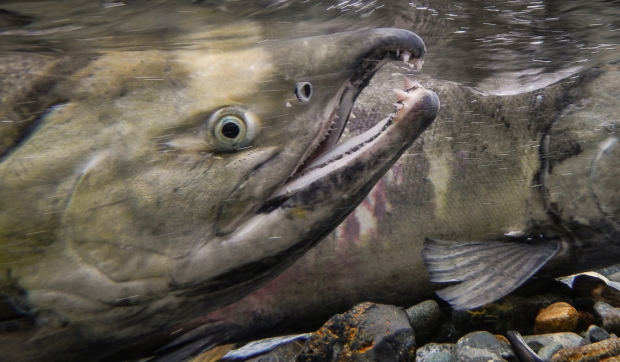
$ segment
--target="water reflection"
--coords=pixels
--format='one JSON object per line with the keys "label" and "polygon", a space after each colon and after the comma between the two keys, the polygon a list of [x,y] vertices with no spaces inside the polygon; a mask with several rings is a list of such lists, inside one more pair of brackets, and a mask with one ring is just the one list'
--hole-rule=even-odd
{"label": "water reflection", "polygon": [[606,60],[617,58],[620,23],[620,10],[613,1],[489,1],[446,1],[358,0],[333,1],[315,0],[209,1],[178,2],[162,1],[125,1],[121,2],[73,0],[61,2],[31,1],[27,2],[13,1],[4,2],[0,16],[0,45],[4,51],[30,51],[47,52],[90,51],[109,48],[139,49],[181,47],[223,47],[289,38],[379,27],[397,27],[414,31],[424,38],[428,48],[426,74],[478,87],[481,91],[496,94],[513,94],[544,86]]}

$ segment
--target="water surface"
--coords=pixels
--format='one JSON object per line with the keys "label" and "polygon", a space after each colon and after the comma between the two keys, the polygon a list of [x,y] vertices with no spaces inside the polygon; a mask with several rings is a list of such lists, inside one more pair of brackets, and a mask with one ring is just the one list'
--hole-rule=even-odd
{"label": "water surface", "polygon": [[601,63],[620,58],[620,2],[599,0],[585,1],[487,1],[327,0],[151,1],[142,0],[117,2],[84,0],[63,1],[3,1],[0,6],[0,48],[3,52],[14,51],[53,53],[106,51],[112,49],[146,49],[203,48],[222,49],[292,38],[380,27],[395,27],[415,31],[426,41],[428,51],[424,72],[438,78],[455,81],[475,87],[482,92],[496,94],[515,94],[540,88]]}

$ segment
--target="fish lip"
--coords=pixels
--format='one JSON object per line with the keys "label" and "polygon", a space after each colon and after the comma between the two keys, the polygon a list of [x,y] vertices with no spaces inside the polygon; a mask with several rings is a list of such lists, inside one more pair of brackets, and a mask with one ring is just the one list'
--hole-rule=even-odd
{"label": "fish lip", "polygon": [[[299,165],[284,184],[291,182],[304,172],[312,162],[333,149],[338,143],[348,123],[350,114],[357,98],[369,83],[379,69],[390,60],[400,60],[407,64],[417,67],[421,66],[426,50],[424,43],[416,34],[405,30],[395,29],[377,29],[370,32],[370,36],[383,37],[380,44],[369,49],[360,57],[353,74],[343,85],[343,89],[340,94],[340,100],[333,111],[331,117],[325,122],[328,127],[326,132],[318,136],[318,145],[301,160]],[[272,203],[271,197],[265,204]],[[410,42],[407,47],[404,42]]]}

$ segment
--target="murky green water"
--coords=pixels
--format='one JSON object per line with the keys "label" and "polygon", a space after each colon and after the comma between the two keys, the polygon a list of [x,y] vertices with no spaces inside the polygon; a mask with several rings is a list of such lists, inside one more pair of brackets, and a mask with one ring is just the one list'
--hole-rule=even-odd
{"label": "murky green water", "polygon": [[[114,1],[74,0],[60,1],[0,1],[0,56],[11,53],[39,53],[49,55],[82,54],[95,55],[116,50],[134,50],[138,51],[160,49],[168,50],[173,49],[209,49],[208,55],[219,52],[226,53],[229,49],[262,44],[267,44],[281,41],[286,39],[303,38],[349,31],[387,27],[392,27],[410,30],[420,35],[425,41],[427,48],[423,73],[439,80],[446,80],[463,84],[474,88],[477,92],[485,94],[505,95],[525,93],[533,90],[540,89],[561,80],[569,78],[586,70],[605,62],[613,61],[620,58],[620,1],[605,1],[601,0],[579,1],[522,1],[518,0],[498,1],[451,1],[447,0],[431,1],[385,0],[346,0],[342,1],[324,0],[248,0],[196,1],[185,0],[169,1],[160,0]],[[376,205],[388,203],[384,200],[389,200],[390,193],[401,188],[418,186],[417,192],[421,195],[418,199],[410,198],[427,208],[421,210],[427,213],[420,216],[415,209],[417,219],[413,219],[412,223],[425,226],[418,229],[412,228],[411,233],[421,233],[434,232],[434,225],[445,222],[432,215],[437,205],[446,205],[442,212],[446,220],[450,220],[455,229],[460,227],[469,230],[461,225],[470,224],[479,220],[491,223],[496,221],[502,228],[497,229],[499,236],[503,231],[511,232],[515,229],[502,230],[507,224],[503,221],[517,214],[524,214],[521,208],[510,208],[517,202],[511,202],[511,206],[505,207],[501,205],[494,209],[493,206],[480,206],[480,204],[491,205],[492,198],[501,199],[505,194],[505,185],[511,186],[513,190],[527,190],[529,196],[530,188],[542,186],[538,182],[539,176],[532,171],[540,169],[539,160],[540,154],[538,148],[541,144],[542,137],[548,134],[550,128],[546,122],[551,122],[552,116],[545,116],[549,114],[555,114],[556,110],[550,106],[553,99],[560,99],[560,95],[555,98],[553,92],[549,92],[549,101],[541,95],[533,95],[534,102],[550,102],[548,103],[538,104],[530,108],[522,106],[531,101],[521,99],[515,100],[511,103],[507,103],[503,109],[498,108],[493,117],[497,116],[497,122],[483,126],[477,110],[485,110],[481,104],[479,108],[470,108],[466,109],[463,125],[453,126],[454,120],[463,113],[462,108],[454,107],[452,113],[448,113],[444,120],[433,133],[429,139],[440,145],[436,147],[437,152],[432,151],[426,156],[422,153],[416,153],[412,152],[407,154],[408,159],[397,167],[401,167],[390,176],[397,181],[386,181],[386,185],[380,187],[376,196]],[[152,99],[166,99],[162,106],[168,106],[175,101],[168,102],[168,99],[174,99],[177,89],[171,90],[164,96],[170,98],[141,98],[135,94],[142,95],[140,92],[131,93],[132,89],[128,91],[133,97],[129,101],[120,98],[126,97],[126,90],[120,84],[122,80],[108,83],[114,92],[108,94],[93,92],[88,101],[75,107],[79,111],[83,111],[88,115],[97,113],[91,111],[90,104],[91,99],[94,106],[100,106],[99,113],[106,116],[100,119],[109,120],[111,124],[118,124],[118,128],[123,130],[118,133],[125,135],[125,126],[123,122],[116,122],[117,112],[127,112],[127,124],[135,126],[132,131],[139,133],[137,125],[144,125],[143,120],[160,119],[160,114],[150,115],[157,110]],[[20,106],[15,108],[15,114],[20,114],[18,118],[20,124],[22,118],[33,125],[27,127],[15,126],[17,136],[12,135],[10,146],[16,150],[33,132],[40,123],[45,120],[45,116],[39,117],[34,114],[44,114],[57,110],[51,106],[58,106],[58,110],[62,112],[62,105],[66,102],[64,98],[56,100],[30,101],[29,94],[23,96],[26,101],[22,103],[16,103]],[[615,173],[604,173],[608,170],[614,170],[615,161],[614,156],[604,159],[606,163],[600,163],[594,171],[587,173],[583,170],[583,175],[590,175],[593,179],[592,183],[604,180],[595,185],[595,191],[602,195],[615,195],[616,185],[613,181],[606,182],[607,179],[612,180]],[[377,223],[372,213],[389,215],[388,208],[383,205],[375,208],[374,204],[362,210],[366,218],[360,218],[361,222],[355,219],[356,224],[351,223],[351,235],[362,235],[361,231],[364,220],[370,220]],[[540,112],[540,122],[538,131],[535,126],[531,131],[530,126],[522,122],[526,118],[510,119],[504,122],[504,115],[515,113],[528,117],[530,112]],[[615,110],[613,105],[608,107],[600,107],[595,117],[605,118],[610,123],[602,123],[601,129],[606,131],[615,129],[615,120],[609,119]],[[451,204],[444,202],[449,192],[458,187],[465,189],[465,182],[469,182],[471,192],[464,197],[462,201],[455,201]],[[93,86],[98,92],[102,88],[107,89],[105,81],[108,77],[114,77],[113,73],[105,73],[108,69],[105,65],[95,69],[93,65],[93,72],[96,71],[96,75],[91,78],[100,81]],[[443,90],[448,94],[455,94],[454,99],[464,99],[463,93],[467,98],[461,102],[473,103],[478,101],[473,94],[471,96],[468,88],[465,93],[461,88],[454,90],[446,90],[449,86],[445,86]],[[403,165],[408,165],[411,169],[416,168],[415,173],[411,173],[416,180],[424,178],[425,182],[420,182],[420,186],[412,182],[411,186],[403,183]],[[154,66],[147,68],[139,75],[128,79],[140,79],[140,81],[163,81],[163,79],[150,77],[151,73],[145,73],[153,69],[164,69]],[[292,321],[296,316],[302,323],[311,318],[305,314],[314,308],[300,308],[301,311],[295,309],[290,313]],[[84,153],[92,152],[94,156],[88,162],[96,167],[105,168],[103,163],[99,163],[107,153],[95,153],[94,148]],[[169,137],[174,136],[174,132],[185,132],[185,128],[174,126],[179,128],[168,127],[161,137],[157,132],[155,139],[163,138],[167,141]],[[110,64],[118,66],[124,65],[125,53],[119,52],[112,55],[117,56],[108,63],[103,62],[100,64]],[[178,143],[170,142],[164,144],[185,146],[188,154],[194,152],[189,142],[190,137],[181,139]],[[606,143],[604,148],[611,149],[617,139],[610,135],[614,132],[609,131],[609,135],[601,135]],[[487,150],[486,141],[480,136],[482,132],[488,132],[483,136],[495,140],[501,140],[495,142],[498,147]],[[468,212],[472,204],[478,205],[478,216],[469,217],[462,217],[464,212]],[[571,151],[572,144],[578,142],[572,140],[566,141],[566,145],[559,143],[558,149],[563,152]],[[411,68],[406,64],[399,63],[398,66],[403,73],[412,74],[420,71]],[[33,198],[38,196],[31,191],[37,185],[33,186],[29,184],[19,185],[16,189],[24,188]],[[339,260],[344,252],[348,252],[345,245],[341,254],[335,253],[333,258],[338,261],[337,265],[340,269],[345,263]],[[393,201],[395,216],[399,207],[410,199]],[[610,94],[609,90],[602,87],[600,92],[594,94],[593,98],[604,98],[601,94]],[[215,93],[221,89],[224,82],[212,81],[212,88],[216,89]],[[113,302],[125,301],[140,295],[132,291],[130,296],[117,299]],[[48,231],[40,230],[38,224],[36,229],[29,230],[28,236]],[[163,315],[161,324],[167,326],[177,320],[164,320],[169,317]],[[218,75],[225,74],[221,79],[234,77],[224,70],[219,73],[215,71],[212,73]],[[285,110],[292,108],[290,103],[283,101],[278,104]],[[589,122],[581,128],[574,126],[575,134],[581,134],[583,127],[591,127]],[[333,272],[321,265],[331,265],[327,262],[321,264],[317,262],[317,269],[325,269],[329,273]],[[26,81],[16,74],[14,84],[21,84]],[[102,256],[92,264],[101,262],[101,266],[106,264],[105,256]],[[302,267],[297,275],[293,274],[292,280],[300,275],[306,274],[306,270]],[[114,212],[110,212],[104,215],[111,220],[117,216]],[[358,281],[358,273],[350,272],[351,280]],[[228,106],[229,98],[221,101],[217,106]],[[349,266],[357,263],[358,259],[351,257],[348,262]],[[369,280],[376,284],[371,275],[362,280],[359,285]],[[197,107],[201,112],[214,106],[210,105]],[[589,171],[590,163],[589,158],[586,167],[582,167],[581,162],[576,165]],[[74,212],[76,216],[82,212],[76,207],[67,213]],[[298,101],[293,97],[294,87],[291,87],[289,95],[293,101]],[[149,178],[149,181],[161,176],[154,172]],[[615,207],[617,198],[603,205],[610,205]],[[149,84],[149,89],[159,91],[160,87]],[[318,74],[323,76],[331,72],[338,73],[331,69]],[[111,113],[106,109],[105,100],[110,102]],[[373,262],[377,265],[383,263],[383,259],[377,258]],[[54,209],[48,215],[67,211]],[[270,293],[272,289],[266,289],[263,295],[271,297]],[[236,80],[241,79],[245,82],[244,73],[241,72]],[[228,58],[222,63],[226,69],[230,63]],[[271,325],[265,325],[265,329],[275,326],[279,328],[278,322]],[[572,169],[566,169],[563,175],[571,175]],[[286,280],[282,283],[283,287],[279,290],[286,292]],[[230,58],[237,60],[238,56],[228,52]],[[127,250],[132,250],[133,246],[127,247],[123,246],[118,249]],[[303,65],[307,65],[307,58],[304,52],[303,58]],[[63,76],[53,71],[53,79]],[[7,121],[0,119],[0,121],[5,122],[12,127],[13,120]],[[195,64],[194,58],[186,58],[193,60],[185,62],[189,64]],[[240,87],[243,91],[247,88],[247,84],[243,83]],[[488,217],[490,211],[494,212],[500,210],[492,217]],[[598,120],[594,120],[592,124],[599,128]],[[91,253],[89,249],[84,248],[84,255]],[[392,109],[391,100],[384,103]],[[13,317],[11,309],[5,318]],[[454,195],[459,196],[467,193],[453,192]],[[150,223],[149,216],[144,218],[146,224]],[[9,300],[0,295],[0,302]],[[480,150],[476,148],[478,144],[485,144]],[[560,181],[553,179],[557,184],[565,181],[563,177]],[[340,278],[341,285],[349,279]],[[199,83],[198,89],[202,90],[204,83]],[[150,137],[150,133],[144,131],[145,138]],[[504,134],[517,135],[509,139]],[[393,254],[384,254],[384,258],[390,258]],[[315,264],[313,260],[308,268],[314,268]],[[392,298],[397,292],[393,292],[390,296],[388,291],[388,298]],[[581,150],[575,151],[571,156],[578,155]],[[610,209],[609,214],[616,213],[616,209]],[[369,290],[373,287],[367,285],[362,287]],[[269,309],[264,313],[269,320]],[[75,119],[81,117],[81,113],[76,113]],[[376,235],[381,234],[381,229],[377,228]],[[183,96],[179,96],[176,102],[182,101]],[[74,57],[80,61],[84,61],[83,57]],[[297,131],[291,135],[296,136],[302,132]],[[272,173],[266,176],[260,175],[264,178],[272,177]],[[431,178],[435,176],[435,183],[431,184]],[[282,236],[273,236],[274,240],[278,240]],[[20,209],[16,208],[10,210],[7,214]],[[502,177],[512,171],[512,176]],[[386,222],[386,230],[392,225]],[[477,192],[484,195],[480,200]],[[14,200],[13,195],[5,199]],[[47,63],[47,57],[40,62]],[[398,271],[398,278],[404,272]],[[368,254],[359,253],[363,258]],[[531,95],[521,95],[524,99]],[[175,193],[181,188],[173,188]],[[356,294],[358,290],[354,290],[350,294]],[[245,311],[243,305],[238,310]],[[0,308],[0,320],[2,320],[2,312]],[[83,150],[79,150],[71,153],[76,154]],[[168,221],[162,216],[159,220]],[[92,255],[105,255],[93,252]],[[135,63],[142,58],[136,57]],[[454,172],[455,178],[451,173],[453,169],[454,164]],[[420,236],[419,240],[421,245],[423,239]],[[421,258],[417,263],[422,266]],[[155,272],[160,273],[159,269],[153,269]],[[382,279],[386,274],[377,276]],[[234,54],[246,54],[241,51]],[[289,114],[277,114],[278,117]],[[82,139],[82,135],[73,137]],[[20,164],[22,168],[26,168],[25,164]],[[338,295],[334,295],[333,300],[337,299]],[[142,52],[140,56],[150,53]],[[139,117],[131,118],[138,113]],[[289,296],[296,293],[285,293]],[[47,94],[44,89],[40,93]],[[143,99],[147,99],[149,101],[143,103]],[[156,236],[170,234],[161,233]],[[272,80],[265,78],[267,83]],[[45,88],[46,82],[40,87]],[[94,183],[93,190],[98,186]],[[541,201],[544,194],[540,193]],[[410,211],[413,207],[403,210]],[[131,324],[127,329],[134,328]],[[10,69],[5,74],[12,73]],[[256,79],[263,80],[258,75]],[[265,94],[265,89],[259,89]],[[9,99],[6,104],[12,104]],[[67,108],[71,111],[78,112],[73,109]],[[473,133],[479,130],[483,130],[479,133]],[[141,186],[140,191],[147,186]],[[458,224],[462,219],[464,224]],[[111,266],[111,272],[116,272]],[[409,269],[411,275],[414,269]],[[159,161],[154,159],[147,162]],[[478,172],[479,166],[483,171]],[[296,64],[291,62],[282,64]],[[360,121],[360,125],[367,126]],[[578,175],[572,179],[579,179]],[[246,186],[239,186],[240,190]],[[59,194],[63,198],[66,194]],[[38,240],[36,236],[31,240]],[[384,286],[374,288],[378,290]],[[120,71],[116,74],[125,74]],[[387,90],[391,87],[382,87]],[[290,173],[284,176],[289,178]],[[203,201],[202,205],[209,204]],[[379,245],[377,250],[384,246]],[[178,113],[184,117],[183,112]],[[116,303],[110,305],[117,307]],[[38,152],[34,157],[39,157]],[[571,207],[569,202],[564,202]],[[159,242],[164,245],[164,240]],[[613,104],[612,101],[605,104]],[[23,108],[20,104],[26,104]],[[592,146],[594,143],[588,140]],[[112,174],[115,178],[118,174]],[[439,191],[427,191],[429,190],[441,190]],[[79,220],[87,220],[86,217]],[[431,224],[436,220],[437,224]],[[300,282],[294,285],[302,285]],[[291,304],[297,306],[297,302]],[[444,105],[445,109],[451,110]],[[329,128],[328,122],[325,127]],[[119,171],[118,176],[123,174]],[[330,63],[330,62],[319,63],[319,64]],[[263,84],[257,80],[256,83]],[[174,117],[178,115],[173,112]],[[93,230],[92,234],[98,232]],[[71,346],[66,349],[75,348]],[[92,124],[99,124],[93,121]],[[175,129],[169,132],[168,129]],[[200,68],[199,72],[205,68]],[[575,120],[575,124],[580,123]],[[508,140],[504,144],[504,139]],[[534,186],[530,186],[535,181]],[[91,187],[89,183],[86,187]],[[95,202],[100,202],[98,198]],[[519,198],[518,202],[523,202]],[[434,200],[439,200],[436,204]],[[393,270],[398,269],[393,266]],[[28,67],[29,71],[33,68]],[[229,83],[236,84],[234,81]],[[493,165],[491,168],[486,166]],[[451,183],[452,178],[455,182]],[[412,264],[417,262],[408,262]],[[118,306],[124,306],[119,303]],[[121,202],[125,201],[124,197]],[[20,88],[16,86],[12,88]]]}
{"label": "murky green water", "polygon": [[424,73],[478,87],[484,93],[511,94],[539,88],[605,61],[620,57],[620,4],[616,1],[446,1],[368,0],[334,1],[312,0],[214,1],[129,1],[117,2],[74,0],[70,1],[4,1],[0,6],[0,46],[3,51],[70,52],[89,52],[114,48],[128,49],[225,47],[352,30],[382,27],[396,27],[415,31],[426,41],[428,51]]}

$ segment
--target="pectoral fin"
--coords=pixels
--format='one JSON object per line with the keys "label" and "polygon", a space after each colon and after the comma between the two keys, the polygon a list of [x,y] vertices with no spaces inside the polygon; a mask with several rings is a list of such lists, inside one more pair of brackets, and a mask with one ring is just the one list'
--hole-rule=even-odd
{"label": "pectoral fin", "polygon": [[548,261],[557,253],[560,247],[560,243],[552,240],[540,240],[532,242],[487,242],[479,241],[459,242],[435,240],[426,238],[422,255],[432,282],[443,283],[456,282],[460,283],[438,291],[438,296],[447,301],[457,310],[472,309],[494,301],[513,291],[539,270]]}

